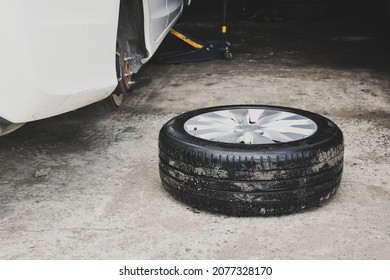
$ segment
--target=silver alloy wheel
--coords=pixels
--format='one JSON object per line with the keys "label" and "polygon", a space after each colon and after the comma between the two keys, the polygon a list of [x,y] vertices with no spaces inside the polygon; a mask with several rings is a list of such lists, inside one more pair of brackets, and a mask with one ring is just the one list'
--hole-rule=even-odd
{"label": "silver alloy wheel", "polygon": [[314,134],[317,130],[317,126],[315,122],[308,118],[298,114],[274,109],[234,109],[214,111],[198,115],[189,119],[184,125],[186,132],[193,136],[203,139],[217,142],[228,143],[259,144],[285,143],[306,138]]}

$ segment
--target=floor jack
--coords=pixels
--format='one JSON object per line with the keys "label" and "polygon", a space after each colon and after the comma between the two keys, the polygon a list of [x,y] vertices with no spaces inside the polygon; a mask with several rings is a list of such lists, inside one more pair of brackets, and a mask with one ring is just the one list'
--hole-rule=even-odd
{"label": "floor jack", "polygon": [[191,46],[194,50],[188,52],[182,53],[165,54],[159,57],[159,61],[165,63],[176,63],[191,62],[211,60],[215,59],[222,58],[229,60],[233,59],[233,55],[231,52],[231,44],[228,40],[227,35],[227,1],[229,0],[224,0],[223,5],[223,11],[222,32],[220,40],[204,41],[199,40],[183,32],[178,29],[172,29],[170,33],[187,44]]}

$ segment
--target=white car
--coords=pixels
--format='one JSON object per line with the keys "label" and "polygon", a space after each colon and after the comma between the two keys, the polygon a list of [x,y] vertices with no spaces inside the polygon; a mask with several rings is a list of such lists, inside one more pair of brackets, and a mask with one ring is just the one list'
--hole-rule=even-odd
{"label": "white car", "polygon": [[111,95],[114,105],[120,105],[124,93],[129,90],[132,83],[131,77],[149,60],[181,14],[185,4],[189,4],[191,0],[14,0],[1,0],[0,8],[0,136],[10,132],[25,123],[65,113],[104,99]]}

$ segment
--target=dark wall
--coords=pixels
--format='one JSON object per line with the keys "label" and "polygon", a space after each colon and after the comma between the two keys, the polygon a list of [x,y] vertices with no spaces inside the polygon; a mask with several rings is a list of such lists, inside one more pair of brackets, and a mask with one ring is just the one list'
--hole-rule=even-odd
{"label": "dark wall", "polygon": [[[277,12],[278,9],[283,10],[283,13],[288,14],[288,10],[290,7],[291,13],[300,13],[299,8],[303,14],[306,6],[306,11],[310,11],[310,9],[315,12],[323,8],[327,16],[336,17],[353,17],[378,20],[384,19],[389,16],[389,12],[390,0],[369,0],[364,1],[348,0],[228,0],[230,10],[230,14],[235,13],[236,14],[241,12],[244,10],[247,12],[266,11],[272,9]],[[223,0],[192,0],[192,10],[220,10],[222,6]]]}

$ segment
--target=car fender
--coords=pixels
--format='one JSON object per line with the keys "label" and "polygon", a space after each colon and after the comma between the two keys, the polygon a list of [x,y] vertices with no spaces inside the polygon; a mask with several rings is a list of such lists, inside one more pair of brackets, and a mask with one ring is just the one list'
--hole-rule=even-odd
{"label": "car fender", "polygon": [[119,0],[60,0],[56,1],[46,0],[29,1],[25,0],[5,0],[0,2],[0,34],[2,41],[0,48],[0,72],[1,76],[0,93],[0,117],[12,123],[21,123],[49,117],[79,108],[103,99],[115,89],[117,82],[115,63],[116,35],[118,20]]}

